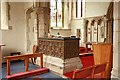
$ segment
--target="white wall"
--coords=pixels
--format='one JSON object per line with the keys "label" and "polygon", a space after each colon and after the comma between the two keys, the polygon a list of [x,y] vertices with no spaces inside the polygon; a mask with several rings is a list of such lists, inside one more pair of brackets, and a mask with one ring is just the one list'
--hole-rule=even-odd
{"label": "white wall", "polygon": [[100,16],[105,15],[107,13],[108,5],[109,7],[109,2],[86,2],[85,11],[85,16],[87,17]]}
{"label": "white wall", "polygon": [[71,29],[50,29],[51,36],[52,35],[57,36],[58,31],[59,32],[61,36],[62,34],[62,37],[70,37],[71,33]]}
{"label": "white wall", "polygon": [[2,54],[3,52],[3,57],[7,55],[10,55],[11,52],[14,52],[19,51],[23,53],[25,52],[25,22],[24,7],[24,3],[19,3],[21,2],[17,3],[18,2],[14,3],[16,2],[11,2],[10,5],[10,26],[12,26],[12,30],[3,30],[2,33],[2,43],[6,45],[3,49],[3,50]]}
{"label": "white wall", "polygon": [[26,10],[32,6],[34,4],[31,2],[25,2],[24,5],[24,9]]}

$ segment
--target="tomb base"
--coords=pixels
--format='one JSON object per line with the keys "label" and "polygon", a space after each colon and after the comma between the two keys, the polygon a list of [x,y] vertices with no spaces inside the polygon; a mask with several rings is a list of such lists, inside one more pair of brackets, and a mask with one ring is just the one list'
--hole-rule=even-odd
{"label": "tomb base", "polygon": [[[68,72],[73,71],[73,70],[82,68],[82,64],[79,58],[80,57],[77,57],[66,59],[63,60],[63,59],[50,56],[46,55],[44,55],[43,59],[44,63],[44,67],[46,67],[50,69],[50,70],[55,72],[59,74],[63,74]],[[37,61],[39,62],[41,61]],[[40,63],[38,63],[38,64],[39,64]]]}

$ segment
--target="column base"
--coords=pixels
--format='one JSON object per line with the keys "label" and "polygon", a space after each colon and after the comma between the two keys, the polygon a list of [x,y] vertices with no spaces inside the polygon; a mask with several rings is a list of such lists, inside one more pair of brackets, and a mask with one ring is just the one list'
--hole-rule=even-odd
{"label": "column base", "polygon": [[116,78],[120,79],[120,71],[116,69],[112,69],[111,76],[111,78]]}

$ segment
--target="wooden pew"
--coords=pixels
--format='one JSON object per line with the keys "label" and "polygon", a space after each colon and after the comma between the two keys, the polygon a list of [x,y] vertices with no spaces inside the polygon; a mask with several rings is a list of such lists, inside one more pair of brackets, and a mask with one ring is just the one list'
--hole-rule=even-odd
{"label": "wooden pew", "polygon": [[[33,76],[44,73],[48,72],[50,70],[47,68],[43,68],[43,54],[45,53],[39,53],[37,54],[31,54],[23,55],[9,56],[5,57],[5,58],[7,61],[7,73],[6,77],[7,79],[16,80],[16,79],[28,77]],[[10,61],[15,60],[19,60],[17,59],[21,59],[25,61],[25,72],[22,72],[14,74],[11,75],[10,72]],[[40,57],[40,69],[30,70],[28,70],[29,66],[29,58],[38,58],[36,57]]]}

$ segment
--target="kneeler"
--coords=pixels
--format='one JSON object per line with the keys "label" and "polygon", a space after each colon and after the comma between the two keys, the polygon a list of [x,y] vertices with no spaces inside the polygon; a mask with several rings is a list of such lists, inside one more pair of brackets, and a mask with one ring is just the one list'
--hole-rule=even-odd
{"label": "kneeler", "polygon": [[[23,78],[25,78],[37,75],[45,73],[49,71],[49,69],[47,68],[43,68],[43,53],[38,53],[40,54],[30,54],[24,55],[10,56],[5,57],[7,61],[7,73],[6,78],[9,80],[17,80]],[[14,74],[10,74],[10,61],[15,60],[19,60],[17,59],[21,59],[25,61],[25,72],[21,72]],[[38,58],[36,57],[40,57],[40,68],[39,69],[29,70],[28,71],[29,65],[29,58]]]}

